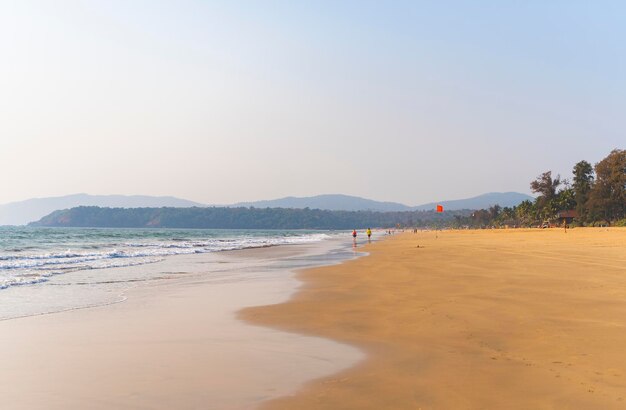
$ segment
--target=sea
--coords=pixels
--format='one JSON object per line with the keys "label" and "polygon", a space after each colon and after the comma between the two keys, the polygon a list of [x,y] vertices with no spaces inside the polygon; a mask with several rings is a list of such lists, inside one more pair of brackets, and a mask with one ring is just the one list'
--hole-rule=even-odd
{"label": "sea", "polygon": [[[301,267],[333,263],[353,257],[348,232],[330,231],[283,230],[158,229],[73,228],[0,227],[0,320],[43,314],[124,301],[124,291],[143,282],[167,279],[181,274],[202,272],[224,279],[241,277],[242,272],[251,270],[254,264],[225,271],[219,263],[209,264],[199,256],[229,251],[290,245],[315,245],[319,251],[297,261],[291,261],[285,266],[292,270]],[[172,263],[172,258],[187,256],[183,261]]]}

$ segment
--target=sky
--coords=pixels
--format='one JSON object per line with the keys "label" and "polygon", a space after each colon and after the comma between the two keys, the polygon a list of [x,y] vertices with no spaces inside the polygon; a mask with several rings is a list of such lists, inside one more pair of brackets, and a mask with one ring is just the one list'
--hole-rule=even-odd
{"label": "sky", "polygon": [[530,181],[547,169],[568,178],[575,163],[583,159],[595,164],[615,148],[626,149],[626,2],[618,1],[270,1],[50,1],[0,0],[0,203],[73,193],[171,195],[209,204],[338,193],[409,204],[470,197],[488,192],[518,191],[528,193]]}

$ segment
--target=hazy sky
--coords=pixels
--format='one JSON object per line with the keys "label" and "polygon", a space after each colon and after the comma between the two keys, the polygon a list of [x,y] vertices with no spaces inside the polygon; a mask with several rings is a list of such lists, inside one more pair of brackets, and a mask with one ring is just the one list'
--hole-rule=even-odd
{"label": "hazy sky", "polygon": [[467,197],[491,191],[529,191],[529,181],[546,169],[569,176],[574,163],[584,158],[595,164],[614,148],[626,148],[626,2],[620,1],[354,1],[221,1],[0,1],[0,203],[36,197],[75,193],[173,195],[209,204],[327,193],[342,193],[411,204]]}

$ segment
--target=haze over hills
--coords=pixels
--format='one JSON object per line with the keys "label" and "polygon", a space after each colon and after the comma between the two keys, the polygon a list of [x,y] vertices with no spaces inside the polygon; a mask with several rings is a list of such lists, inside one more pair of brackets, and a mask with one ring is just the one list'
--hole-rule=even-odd
{"label": "haze over hills", "polygon": [[[421,210],[433,210],[437,203],[442,204],[446,210],[481,209],[497,204],[501,206],[514,206],[527,199],[534,200],[531,196],[514,192],[490,193],[467,199],[444,201],[416,206],[409,206],[394,202],[383,202],[352,196],[336,194],[332,195],[321,195],[309,197],[289,197],[271,200],[238,203],[225,206],[232,207],[318,209],[336,211],[361,211],[394,212]],[[149,208],[172,207],[205,207],[209,205],[169,196],[141,196],[76,194],[59,197],[37,198],[0,205],[0,225],[23,225],[40,219],[56,210],[68,209],[80,206],[92,206],[116,208],[137,208],[144,207]]]}
{"label": "haze over hills", "polygon": [[436,202],[415,206],[408,206],[400,203],[390,202],[383,202],[345,195],[321,195],[309,197],[289,197],[271,200],[238,203],[229,206],[234,207],[240,206],[245,207],[267,208],[305,208],[330,210],[396,212],[419,210],[433,210],[437,204],[443,205],[445,210],[481,209],[496,205],[512,207],[526,200],[535,200],[530,195],[514,192],[499,193],[495,192],[483,194],[472,198]]}
{"label": "haze over hills", "polygon": [[67,209],[79,206],[92,206],[126,208],[149,207],[180,207],[207,206],[195,202],[168,196],[142,196],[138,195],[134,196],[118,195],[91,195],[82,193],[78,194],[56,197],[40,198],[36,198],[0,205],[0,225],[23,225],[38,220],[56,210]]}
{"label": "haze over hills", "polygon": [[301,209],[305,208],[331,210],[357,211],[361,210],[385,212],[398,211],[409,211],[413,208],[400,203],[390,202],[382,202],[353,196],[338,194],[327,194],[308,197],[288,197],[272,200],[266,200],[251,202],[242,202],[227,206],[232,207],[278,208],[290,208]]}
{"label": "haze over hills", "polygon": [[451,210],[470,209],[474,210],[479,209],[485,209],[496,204],[502,207],[511,207],[516,206],[525,200],[535,201],[533,197],[526,194],[514,192],[506,192],[502,193],[494,192],[484,194],[471,198],[455,200],[447,200],[439,202],[433,202],[413,207],[414,210],[427,210],[434,209],[437,204],[442,204],[445,210]]}

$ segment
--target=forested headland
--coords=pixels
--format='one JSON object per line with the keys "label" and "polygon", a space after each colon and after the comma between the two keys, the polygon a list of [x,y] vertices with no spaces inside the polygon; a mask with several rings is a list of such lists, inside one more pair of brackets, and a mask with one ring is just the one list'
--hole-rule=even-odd
{"label": "forested headland", "polygon": [[67,210],[56,211],[36,222],[29,224],[33,226],[77,227],[156,228],[192,228],[225,229],[348,229],[372,227],[392,228],[397,227],[424,227],[428,226],[441,227],[447,226],[453,221],[455,216],[464,217],[470,214],[470,210],[439,213],[433,211],[387,212],[359,211],[334,211],[314,209],[267,208],[241,207],[236,208],[222,207],[158,208],[105,208],[89,206],[91,207],[77,207]]}

